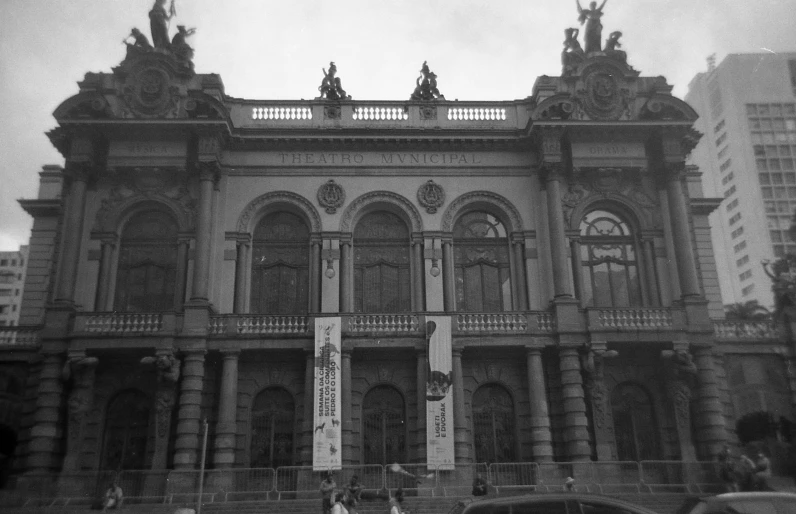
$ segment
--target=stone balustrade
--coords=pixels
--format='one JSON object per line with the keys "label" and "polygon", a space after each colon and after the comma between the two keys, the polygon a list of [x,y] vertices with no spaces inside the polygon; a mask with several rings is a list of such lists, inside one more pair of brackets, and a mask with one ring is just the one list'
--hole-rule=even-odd
{"label": "stone balustrade", "polygon": [[[117,313],[80,313],[76,314],[74,332],[80,334],[107,334],[111,335],[122,334],[152,334],[156,335],[174,327],[174,314],[161,312],[139,313]],[[167,317],[169,322],[164,323]]]}
{"label": "stone balustrade", "polygon": [[352,315],[348,317],[348,333],[407,333],[418,332],[420,325],[420,316],[412,314],[365,314],[361,315]]}
{"label": "stone balustrade", "polygon": [[589,325],[593,327],[611,330],[652,330],[671,329],[676,325],[675,320],[674,310],[666,308],[622,308],[618,309],[606,308],[589,309]]}
{"label": "stone balustrade", "polygon": [[489,332],[512,333],[526,333],[528,330],[528,319],[526,314],[522,313],[467,313],[456,315],[456,329],[461,332]]}
{"label": "stone balustrade", "polygon": [[269,335],[292,334],[309,334],[312,332],[311,325],[312,319],[308,316],[278,316],[257,315],[253,316],[240,316],[236,318],[235,330],[237,334],[246,335]]}
{"label": "stone balustrade", "polygon": [[714,333],[717,340],[750,340],[754,341],[769,340],[776,340],[782,337],[780,330],[774,322],[769,320],[763,321],[714,321]]}
{"label": "stone balustrade", "polygon": [[525,128],[529,119],[527,105],[520,102],[465,102],[440,100],[432,103],[392,101],[365,101],[345,100],[338,102],[328,102],[323,100],[254,102],[241,100],[230,104],[230,117],[235,128],[279,128],[283,127],[316,129],[326,127],[360,129],[370,126],[383,129],[398,128],[471,128],[476,127]]}
{"label": "stone balustrade", "polygon": [[40,342],[39,333],[40,327],[15,326],[13,327],[0,327],[0,347],[34,347],[38,346]]}

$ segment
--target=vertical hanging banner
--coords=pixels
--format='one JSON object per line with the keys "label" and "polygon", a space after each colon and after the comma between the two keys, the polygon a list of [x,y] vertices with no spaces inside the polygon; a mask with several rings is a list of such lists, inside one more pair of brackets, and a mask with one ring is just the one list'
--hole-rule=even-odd
{"label": "vertical hanging banner", "polygon": [[342,466],[341,407],[341,317],[336,317],[315,318],[315,374],[313,456],[313,470],[333,469],[340,470]]}
{"label": "vertical hanging banner", "polygon": [[453,405],[451,320],[450,316],[426,316],[426,338],[428,347],[426,396],[427,424],[427,466],[431,469],[454,470],[454,426]]}

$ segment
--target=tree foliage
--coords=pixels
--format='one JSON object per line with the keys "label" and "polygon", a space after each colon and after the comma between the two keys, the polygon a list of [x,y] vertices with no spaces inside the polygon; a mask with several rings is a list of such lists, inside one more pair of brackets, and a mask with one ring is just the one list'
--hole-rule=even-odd
{"label": "tree foliage", "polygon": [[761,321],[770,319],[771,313],[767,308],[761,305],[755,300],[750,300],[750,301],[731,304],[724,306],[725,310],[726,319],[733,321]]}

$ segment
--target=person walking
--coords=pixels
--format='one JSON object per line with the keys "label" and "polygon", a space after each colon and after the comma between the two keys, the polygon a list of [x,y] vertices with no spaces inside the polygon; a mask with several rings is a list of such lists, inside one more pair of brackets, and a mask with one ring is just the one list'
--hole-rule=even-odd
{"label": "person walking", "polygon": [[395,495],[390,498],[389,503],[390,509],[388,514],[404,514],[403,508],[403,504],[404,496],[402,488],[398,488],[395,493]]}
{"label": "person walking", "polygon": [[333,506],[332,504],[330,512],[332,514],[349,514],[349,511],[346,507],[345,502],[345,494],[341,492],[337,492],[335,495]]}
{"label": "person walking", "polygon": [[754,473],[755,479],[754,481],[756,490],[761,491],[767,491],[771,490],[768,484],[768,481],[772,475],[770,461],[762,451],[758,453],[755,463]]}
{"label": "person walking", "polygon": [[486,496],[488,491],[488,484],[486,479],[485,480],[479,472],[473,481],[472,494],[474,497]]}
{"label": "person walking", "polygon": [[330,470],[326,475],[325,479],[321,482],[319,490],[322,497],[322,514],[331,514],[332,506],[333,495],[337,486],[333,478],[333,474]]}

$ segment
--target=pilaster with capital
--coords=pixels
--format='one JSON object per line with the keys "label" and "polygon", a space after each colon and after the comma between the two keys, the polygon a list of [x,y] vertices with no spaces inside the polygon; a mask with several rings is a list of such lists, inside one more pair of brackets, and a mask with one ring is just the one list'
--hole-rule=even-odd
{"label": "pilaster with capital", "polygon": [[42,368],[39,377],[39,384],[33,426],[30,433],[29,450],[26,468],[28,474],[36,474],[47,473],[57,468],[59,464],[56,460],[59,449],[63,425],[60,414],[64,391],[64,384],[62,378],[62,372],[64,361],[64,355],[59,353],[48,353],[43,356]]}
{"label": "pilaster with capital", "polygon": [[455,312],[456,308],[455,272],[452,242],[451,237],[442,239],[443,289],[443,299],[445,312]]}
{"label": "pilaster with capital", "polygon": [[418,349],[416,355],[416,375],[417,405],[416,409],[417,415],[417,435],[416,439],[417,451],[416,459],[420,462],[424,461],[427,457],[427,451],[426,447],[427,439],[427,426],[426,422],[427,410],[426,402],[427,364],[427,353],[425,349]]}
{"label": "pilaster with capital", "polygon": [[313,431],[314,417],[313,402],[315,397],[314,392],[315,368],[315,357],[314,350],[309,350],[305,352],[305,372],[303,402],[302,439],[302,444],[301,459],[302,465],[309,466],[313,464]]}
{"label": "pilaster with capital", "polygon": [[250,233],[239,237],[236,244],[235,291],[233,305],[233,311],[238,314],[248,313],[248,305],[247,284],[250,280],[251,240]]}
{"label": "pilaster with capital", "polygon": [[691,405],[696,379],[697,369],[692,356],[686,348],[679,348],[672,351],[661,352],[664,363],[667,394],[673,410],[675,427],[678,437],[680,460],[689,462],[696,460],[691,429]]}
{"label": "pilaster with capital", "polygon": [[156,356],[145,357],[141,360],[141,364],[148,367],[153,366],[156,375],[157,383],[154,406],[155,418],[155,445],[151,470],[167,469],[169,438],[174,408],[176,403],[177,387],[180,375],[180,360],[176,358],[171,350],[158,351]]}
{"label": "pilaster with capital", "polygon": [[69,190],[65,212],[60,260],[60,271],[56,288],[55,301],[65,303],[70,305],[74,303],[75,283],[77,276],[82,243],[82,232],[88,184],[95,172],[93,162],[89,159],[81,161],[67,161],[65,171],[69,184]]}
{"label": "pilaster with capital", "polygon": [[540,348],[527,348],[526,353],[526,358],[528,378],[531,434],[531,442],[533,449],[533,459],[537,462],[551,462],[553,458],[552,439],[550,429],[550,421],[547,400],[547,394],[542,357]]}
{"label": "pilaster with capital", "polygon": [[564,179],[564,168],[562,162],[546,162],[541,165],[544,174],[547,194],[547,201],[550,241],[553,269],[553,275],[554,297],[570,299],[574,296],[568,268],[566,231],[563,212],[561,208],[561,183]]}
{"label": "pilaster with capital", "polygon": [[238,366],[240,353],[240,349],[228,349],[221,352],[223,356],[219,411],[216,427],[215,446],[213,461],[217,468],[228,468],[233,466],[235,462],[235,447],[237,430],[238,380]]}
{"label": "pilaster with capital", "polygon": [[455,347],[452,351],[452,373],[454,408],[454,415],[455,459],[456,463],[468,463],[472,462],[472,446],[469,431],[469,424],[466,412],[464,396],[463,374],[462,361],[462,349]]}
{"label": "pilaster with capital", "polygon": [[591,407],[596,450],[597,450],[597,461],[608,461],[615,460],[614,444],[615,438],[614,434],[612,410],[610,403],[610,395],[605,382],[605,353],[604,342],[600,345],[593,343],[581,353],[581,363],[583,374],[585,392]]}
{"label": "pilaster with capital", "polygon": [[342,441],[342,455],[344,464],[349,463],[353,464],[359,462],[359,456],[355,455],[353,441],[353,425],[351,420],[352,402],[352,354],[351,349],[343,349],[341,353],[341,387]]}
{"label": "pilaster with capital", "polygon": [[194,469],[198,459],[202,394],[205,369],[205,350],[186,350],[184,353],[177,425],[177,437],[175,445],[174,468],[178,470]]}
{"label": "pilaster with capital", "polygon": [[714,361],[712,347],[700,346],[695,349],[694,354],[697,371],[698,395],[696,429],[696,435],[698,446],[698,457],[702,460],[712,460],[718,453],[727,439],[719,386]]}
{"label": "pilaster with capital", "polygon": [[685,189],[685,161],[687,149],[683,142],[684,134],[683,129],[673,128],[669,130],[661,130],[661,145],[663,152],[663,170],[665,177],[669,211],[674,242],[674,250],[676,255],[681,289],[682,298],[697,297],[701,295],[694,251],[691,237],[690,222],[690,211],[687,200],[688,196]]}
{"label": "pilaster with capital", "polygon": [[113,310],[112,281],[115,276],[112,269],[113,264],[116,260],[115,255],[118,243],[118,236],[115,234],[107,234],[101,238],[100,257],[100,267],[98,277],[97,293],[95,303],[95,310],[108,312]]}
{"label": "pilaster with capital", "polygon": [[194,272],[191,302],[208,302],[209,278],[209,269],[213,216],[213,205],[214,185],[219,171],[218,162],[201,162],[197,164],[199,184],[199,206],[197,211],[196,236],[194,259]]}
{"label": "pilaster with capital", "polygon": [[94,357],[88,357],[82,352],[70,355],[62,370],[62,380],[70,386],[70,390],[67,403],[68,410],[67,429],[67,445],[63,466],[63,472],[76,472],[80,470],[80,457],[82,449],[87,416],[93,405],[95,376],[98,360]]}
{"label": "pilaster with capital", "polygon": [[559,361],[564,409],[564,437],[567,459],[571,461],[582,461],[590,459],[591,453],[589,442],[588,423],[579,355],[577,349],[573,347],[560,347],[559,352]]}

